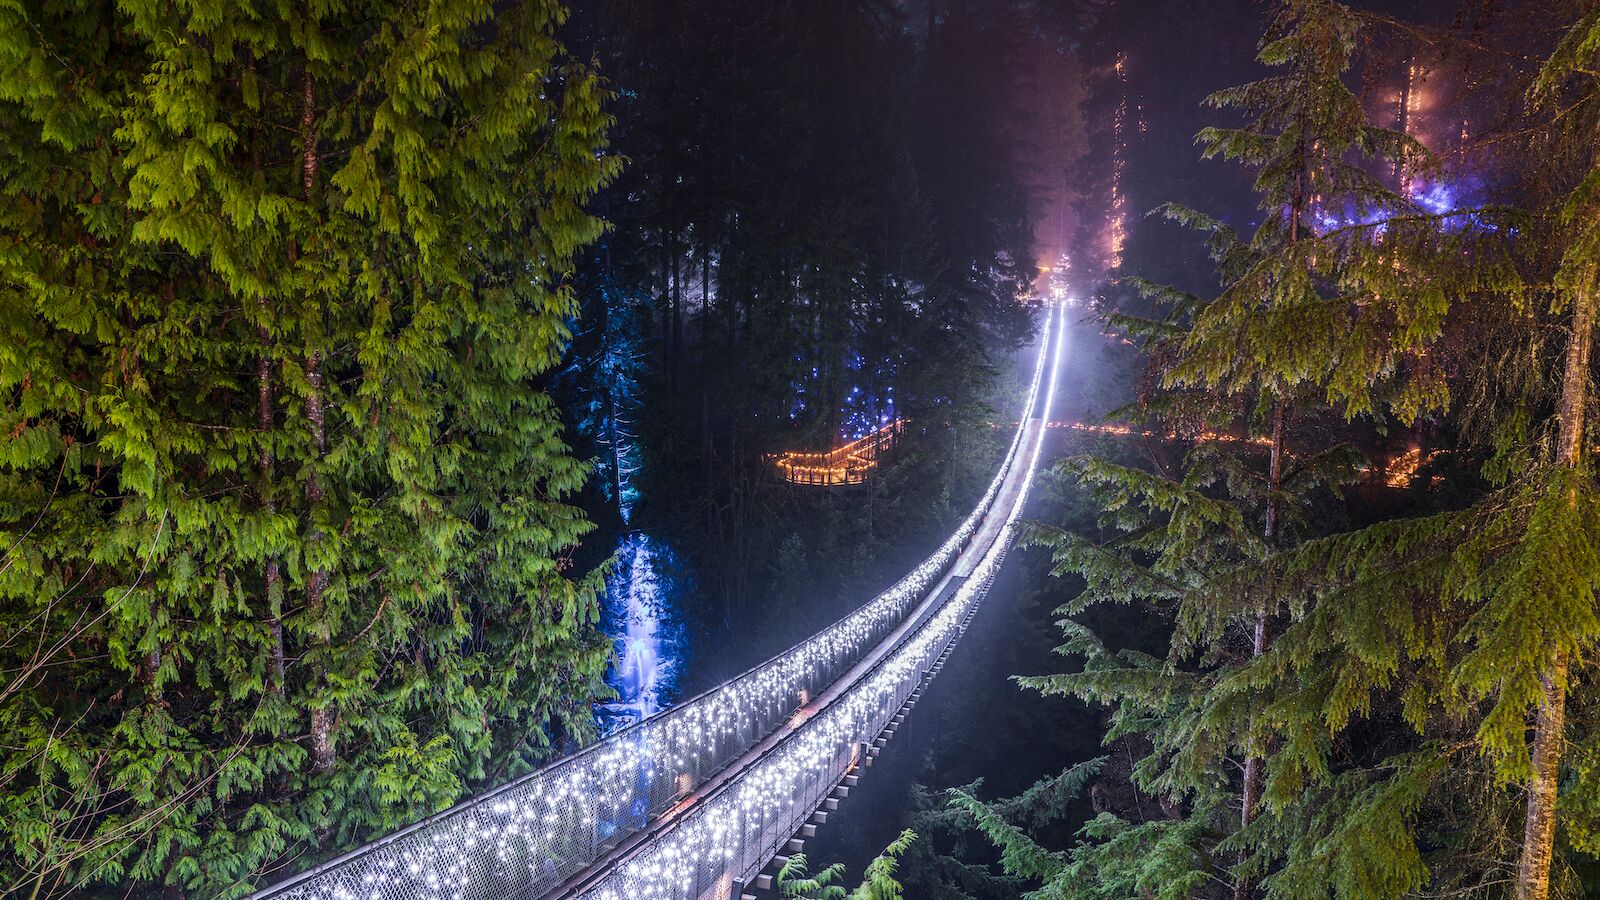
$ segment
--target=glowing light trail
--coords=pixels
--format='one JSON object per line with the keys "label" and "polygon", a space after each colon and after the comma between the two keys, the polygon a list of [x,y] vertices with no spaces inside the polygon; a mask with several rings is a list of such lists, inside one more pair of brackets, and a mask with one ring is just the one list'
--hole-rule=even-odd
{"label": "glowing light trail", "polygon": [[1127,239],[1127,198],[1123,188],[1123,176],[1126,166],[1126,122],[1129,110],[1127,79],[1127,54],[1123,51],[1117,54],[1113,70],[1120,90],[1119,104],[1113,114],[1112,127],[1112,161],[1107,228],[1107,266],[1111,269],[1120,268]]}

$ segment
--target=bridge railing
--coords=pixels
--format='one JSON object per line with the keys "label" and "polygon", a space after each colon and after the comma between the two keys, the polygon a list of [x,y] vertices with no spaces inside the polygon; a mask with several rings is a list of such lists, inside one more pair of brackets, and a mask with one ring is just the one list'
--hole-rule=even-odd
{"label": "bridge railing", "polygon": [[[1031,487],[1031,477],[1020,480],[999,533],[958,589],[943,602],[919,612],[919,618],[869,670],[791,734],[664,829],[649,844],[626,856],[572,895],[573,900],[737,900],[736,886],[757,874],[820,805],[855,762],[863,748],[880,733],[928,674],[939,655],[957,639],[961,628],[986,593],[1004,559]],[[1029,475],[1041,451],[1046,431],[1042,421],[1025,455]],[[1039,417],[1046,418],[1054,400],[1054,378]],[[1012,447],[1018,447],[1027,431],[1026,419]],[[1059,362],[1061,335],[1055,340]]]}
{"label": "bridge railing", "polygon": [[[700,802],[651,841],[571,896],[580,900],[737,900],[736,885],[758,873],[819,806],[920,684],[942,652],[955,640],[965,619],[984,596],[1011,540],[1014,511],[999,537],[965,583],[848,690],[723,787]],[[1021,510],[1028,489],[1024,486],[1013,509]]]}
{"label": "bridge railing", "polygon": [[[256,897],[277,900],[494,900],[544,897],[613,850],[776,729],[798,709],[844,673],[893,628],[951,565],[990,509],[1008,471],[1016,463],[1026,421],[1018,429],[993,481],[972,513],[934,554],[873,600],[807,640],[719,686],[540,769],[259,892]],[[1042,349],[1028,397],[1031,409],[1045,367]]]}

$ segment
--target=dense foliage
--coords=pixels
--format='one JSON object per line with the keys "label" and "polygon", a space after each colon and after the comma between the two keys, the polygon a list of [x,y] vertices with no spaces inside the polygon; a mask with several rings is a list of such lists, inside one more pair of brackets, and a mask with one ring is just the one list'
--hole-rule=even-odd
{"label": "dense foliage", "polygon": [[584,482],[587,467],[566,452],[559,415],[540,378],[559,362],[576,302],[564,280],[576,251],[603,230],[583,205],[618,169],[607,153],[601,82],[554,38],[565,12],[554,2],[199,4],[63,2],[0,5],[0,540],[0,893],[37,898],[149,889],[236,896],[270,876],[452,803],[475,786],[508,777],[587,733],[609,645],[595,635],[595,581],[567,561],[589,524],[564,498]]}
{"label": "dense foliage", "polygon": [[845,876],[842,864],[833,864],[814,874],[808,873],[809,865],[804,853],[795,854],[785,861],[778,874],[777,883],[782,897],[800,900],[901,900],[903,887],[894,877],[899,861],[916,839],[916,833],[907,829],[866,866],[861,883],[852,891],[838,883]]}
{"label": "dense foliage", "polygon": [[[1426,151],[1400,134],[1373,129],[1345,74],[1366,19],[1326,0],[1278,2],[1259,56],[1282,74],[1213,95],[1213,104],[1245,110],[1246,125],[1202,131],[1205,153],[1238,160],[1253,170],[1263,223],[1247,241],[1210,216],[1171,206],[1168,214],[1207,232],[1223,290],[1210,298],[1140,282],[1161,319],[1112,313],[1111,324],[1141,339],[1152,377],[1130,414],[1177,434],[1184,454],[1174,467],[1083,456],[1060,467],[1100,500],[1101,527],[1085,536],[1041,526],[1060,573],[1082,576],[1087,590],[1063,607],[1064,653],[1083,660],[1080,672],[1022,679],[1029,688],[1109,704],[1109,740],[1144,748],[1130,780],[1149,800],[1142,811],[1103,808],[1065,849],[1046,849],[1022,825],[1038,803],[985,804],[963,793],[953,801],[1001,849],[1003,870],[1030,880],[1038,897],[1209,897],[1581,896],[1597,853],[1592,758],[1600,724],[1580,693],[1599,634],[1589,402],[1596,266],[1593,257],[1595,11],[1582,11],[1541,69],[1520,72],[1529,112],[1506,140],[1536,140],[1537,153],[1509,162],[1504,197],[1522,209],[1433,211],[1416,205],[1403,180],[1428,165]],[[1359,459],[1343,440],[1371,426],[1409,428],[1429,412],[1451,458],[1413,484],[1417,514],[1342,532],[1341,496],[1356,497]],[[1107,645],[1075,617],[1101,603],[1135,604],[1171,615],[1166,658]]]}

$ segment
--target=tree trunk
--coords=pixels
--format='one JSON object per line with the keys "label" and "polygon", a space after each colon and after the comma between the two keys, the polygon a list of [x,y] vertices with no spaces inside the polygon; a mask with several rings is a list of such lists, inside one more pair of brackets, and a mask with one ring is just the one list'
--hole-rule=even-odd
{"label": "tree trunk", "polygon": [[[313,350],[306,359],[304,367],[308,388],[305,404],[309,430],[316,460],[320,461],[325,451],[325,414],[322,395],[323,381],[321,352]],[[328,581],[328,573],[321,569],[313,569],[308,575],[306,591],[308,608],[315,613],[322,609],[323,592]],[[314,508],[320,504],[324,496],[319,474],[313,468],[308,476],[305,488],[305,496],[309,508]],[[308,544],[314,545],[320,542],[322,535],[320,529],[315,529],[308,538]],[[332,636],[324,633],[324,640]]]}
{"label": "tree trunk", "polygon": [[[271,311],[267,299],[263,297],[257,302],[261,318],[257,326],[257,336],[261,346],[258,361],[258,428],[264,439],[258,459],[259,501],[263,510],[270,516],[276,512],[273,490],[275,459],[271,438],[275,423],[272,371],[274,344],[267,323]],[[269,694],[282,698],[286,689],[286,673],[282,616],[282,580],[281,561],[275,556],[270,556],[264,565],[263,584],[268,616],[269,645],[266,688]],[[251,155],[253,172],[258,178],[264,175],[260,148],[263,142],[253,134]],[[253,76],[256,70],[253,53],[246,53],[247,67]]]}
{"label": "tree trunk", "polygon": [[[315,462],[320,462],[326,448],[322,361],[321,351],[313,349],[307,357],[303,365],[308,387],[305,405]],[[302,172],[304,196],[308,204],[313,200],[319,161],[315,131],[315,87],[313,74],[307,69],[302,77],[303,97],[302,130],[303,152]],[[310,720],[310,745],[312,770],[321,773],[332,768],[335,757],[332,733],[335,716],[331,706],[314,697]],[[324,569],[313,569],[308,573],[305,594],[307,610],[318,632],[318,638],[325,647],[331,642],[331,633],[324,618],[323,593],[330,575]],[[313,514],[325,495],[314,464],[303,488],[309,514]],[[324,535],[315,528],[307,538],[308,548],[318,545]]]}
{"label": "tree trunk", "polygon": [[605,429],[607,442],[613,466],[613,485],[620,515],[622,515],[624,528],[631,528],[631,510],[628,506],[625,494],[627,484],[624,469],[625,461],[617,419],[620,414],[615,385],[608,385],[606,392],[607,411]]}
{"label": "tree trunk", "polygon": [[163,658],[162,647],[157,647],[145,653],[139,671],[139,678],[146,691],[146,701],[152,704],[161,704],[164,699],[164,692],[157,682],[158,674]]}
{"label": "tree trunk", "polygon": [[[1264,537],[1269,549],[1278,539],[1283,448],[1283,432],[1287,399],[1279,394],[1274,405],[1268,478],[1268,496],[1265,514]],[[1241,831],[1253,821],[1255,808],[1261,794],[1264,777],[1264,759],[1252,755],[1246,762],[1241,795]],[[1288,242],[1291,247],[1297,243],[1306,201],[1306,172],[1303,165],[1296,173],[1291,187],[1288,208]],[[1260,657],[1270,646],[1270,620],[1276,606],[1275,597],[1270,595],[1258,613],[1252,642],[1252,657]],[[1242,878],[1235,885],[1235,900],[1249,900],[1253,893],[1253,883],[1247,878]],[[1297,113],[1300,135],[1305,133],[1305,110],[1302,106]],[[1295,151],[1303,163],[1307,148],[1302,138]]]}
{"label": "tree trunk", "polygon": [[1536,719],[1533,756],[1534,776],[1529,788],[1523,845],[1518,870],[1516,897],[1520,900],[1546,900],[1549,891],[1555,827],[1559,766],[1563,748],[1566,689],[1569,660],[1565,652],[1558,651],[1550,669],[1543,677],[1544,697]]}
{"label": "tree trunk", "polygon": [[709,296],[710,267],[708,242],[702,241],[701,260],[701,313],[702,319],[700,357],[700,382],[701,416],[700,454],[702,461],[702,485],[709,487],[712,478],[713,464],[713,445],[711,440],[709,395],[710,369],[711,327],[712,317]]}
{"label": "tree trunk", "polygon": [[[285,671],[281,600],[281,569],[279,560],[274,556],[266,561],[263,577],[269,616],[268,620],[270,645],[267,678],[267,690],[275,696],[283,697],[285,689]],[[258,426],[265,439],[270,435],[274,425],[270,343],[268,330],[264,324],[258,327],[258,336],[263,345],[258,363]],[[276,511],[271,491],[275,459],[270,444],[264,444],[258,460],[260,483],[260,500],[262,507],[269,515]],[[263,298],[261,305],[264,311],[267,303]]]}
{"label": "tree trunk", "polygon": [[[1277,541],[1281,508],[1280,492],[1282,479],[1283,439],[1286,401],[1280,397],[1274,405],[1267,485],[1268,493],[1263,534],[1268,547]],[[1240,827],[1244,830],[1254,819],[1255,808],[1260,798],[1264,779],[1264,761],[1259,755],[1252,755],[1246,761],[1242,787]],[[1270,597],[1257,612],[1252,648],[1252,657],[1260,657],[1270,646],[1270,623],[1275,604]],[[1247,900],[1253,894],[1253,885],[1249,879],[1240,879],[1235,886],[1235,900]]]}
{"label": "tree trunk", "polygon": [[661,372],[668,380],[669,397],[670,395],[673,352],[672,336],[671,287],[671,252],[668,238],[663,229],[660,251],[660,293],[659,309],[661,317],[659,331],[661,354]]}
{"label": "tree trunk", "polygon": [[669,385],[672,395],[677,398],[680,390],[680,372],[683,352],[682,347],[683,338],[681,264],[682,251],[679,245],[676,230],[672,238],[670,263],[671,293],[670,303],[672,336],[671,340],[672,354],[670,362]]}
{"label": "tree trunk", "polygon": [[[1564,746],[1565,707],[1570,659],[1564,650],[1558,648],[1542,678],[1544,695],[1536,717],[1533,744],[1533,777],[1529,785],[1524,836],[1519,863],[1516,891],[1517,900],[1544,900],[1548,897],[1555,831],[1559,768]],[[1594,272],[1588,272],[1575,296],[1572,330],[1565,360],[1556,461],[1563,467],[1576,468],[1582,464],[1589,368],[1595,312]]]}
{"label": "tree trunk", "polygon": [[1575,298],[1572,332],[1566,355],[1560,411],[1560,427],[1557,451],[1559,465],[1576,468],[1582,462],[1589,364],[1591,354],[1595,296],[1592,272],[1585,279]]}

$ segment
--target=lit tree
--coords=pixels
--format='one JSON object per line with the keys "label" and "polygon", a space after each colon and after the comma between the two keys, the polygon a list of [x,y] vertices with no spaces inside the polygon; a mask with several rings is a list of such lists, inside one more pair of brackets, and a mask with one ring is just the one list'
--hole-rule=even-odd
{"label": "lit tree", "polygon": [[[1287,468],[1286,427],[1293,403],[1326,400],[1351,415],[1373,411],[1371,388],[1440,330],[1446,305],[1438,289],[1417,289],[1425,282],[1395,264],[1396,245],[1405,239],[1397,221],[1392,231],[1360,226],[1318,228],[1317,216],[1358,223],[1412,211],[1404,200],[1368,174],[1360,164],[1423,155],[1405,135],[1373,126],[1344,81],[1360,22],[1347,8],[1324,0],[1293,0],[1279,4],[1262,42],[1259,61],[1284,69],[1280,74],[1211,95],[1208,104],[1245,110],[1252,118],[1241,128],[1207,128],[1198,136],[1206,155],[1238,160],[1253,170],[1264,223],[1244,242],[1219,223],[1191,210],[1168,206],[1168,216],[1210,232],[1225,287],[1216,298],[1204,301],[1145,285],[1154,298],[1173,302],[1173,322],[1186,330],[1157,337],[1151,349],[1165,358],[1164,385],[1190,391],[1184,399],[1206,406],[1240,397],[1253,404],[1268,445],[1265,471],[1246,490],[1230,489],[1260,521],[1262,547],[1240,544],[1230,561],[1259,556],[1283,543]],[[1181,600],[1179,651],[1218,641],[1239,607],[1184,604]],[[1439,402],[1440,378],[1425,365],[1407,369],[1395,405],[1410,416]],[[1261,794],[1265,747],[1253,737],[1246,738],[1239,825],[1249,827]],[[1258,657],[1269,648],[1280,603],[1267,595],[1248,613],[1252,618],[1250,652]],[[1193,493],[1227,475],[1215,467],[1222,456],[1207,451],[1194,457],[1184,486]],[[1309,488],[1336,476],[1324,464],[1349,461],[1310,455],[1299,460]],[[1395,269],[1411,276],[1407,291],[1385,290]],[[1196,497],[1171,499],[1167,511],[1202,502]],[[1187,523],[1181,515],[1169,521],[1181,543]],[[1240,876],[1235,896],[1249,896],[1249,872]],[[1164,504],[1159,491],[1146,492],[1155,512]],[[1112,480],[1134,477],[1128,472],[1108,472]]]}
{"label": "lit tree", "polygon": [[[1565,816],[1567,845],[1578,854],[1600,855],[1600,807],[1587,789],[1600,738],[1589,707],[1569,722],[1569,685],[1589,675],[1583,659],[1599,639],[1600,507],[1587,463],[1589,385],[1600,245],[1594,194],[1600,179],[1592,131],[1600,98],[1592,68],[1600,38],[1600,13],[1590,12],[1574,26],[1540,70],[1530,95],[1542,109],[1558,111],[1550,137],[1558,197],[1546,217],[1525,229],[1536,252],[1547,248],[1556,262],[1548,287],[1552,314],[1569,319],[1547,434],[1541,441],[1527,427],[1543,402],[1535,391],[1519,395],[1498,425],[1498,452],[1488,469],[1501,485],[1468,509],[1390,523],[1306,544],[1259,567],[1241,569],[1206,586],[1209,598],[1260,595],[1259,584],[1289,586],[1281,600],[1308,612],[1290,627],[1271,656],[1231,676],[1218,693],[1262,698],[1282,740],[1279,770],[1269,791],[1280,818],[1259,840],[1300,846],[1305,856],[1278,876],[1285,897],[1342,874],[1345,884],[1383,885],[1385,896],[1433,882],[1469,884],[1497,878],[1491,871],[1459,873],[1453,859],[1429,869],[1419,848],[1418,830],[1436,831],[1463,796],[1483,796],[1462,832],[1492,834],[1509,801],[1525,804],[1514,893],[1525,900],[1542,900],[1552,892],[1558,818]],[[1377,770],[1331,770],[1332,748],[1377,707],[1394,704],[1416,739],[1408,746],[1392,750]],[[1515,327],[1541,330],[1514,278],[1485,281],[1509,301]],[[1539,383],[1548,364],[1534,352],[1514,380]],[[1577,760],[1568,768],[1574,789],[1561,798],[1562,760],[1569,747]],[[1320,780],[1326,792],[1314,808],[1299,801]]]}
{"label": "lit tree", "polygon": [[[1468,688],[1480,693],[1495,692],[1497,702],[1479,732],[1490,752],[1510,760],[1509,770],[1521,775],[1524,709],[1536,707],[1528,786],[1527,816],[1517,878],[1517,896],[1523,900],[1542,900],[1548,895],[1555,838],[1561,760],[1567,739],[1565,716],[1573,663],[1600,640],[1600,611],[1595,592],[1600,579],[1600,498],[1586,464],[1590,363],[1600,270],[1600,155],[1593,141],[1596,106],[1600,104],[1600,84],[1594,64],[1600,53],[1600,11],[1591,11],[1573,27],[1540,72],[1533,91],[1534,100],[1554,107],[1567,81],[1577,79],[1583,122],[1567,119],[1565,125],[1589,144],[1580,155],[1580,179],[1560,204],[1558,216],[1562,255],[1555,281],[1556,311],[1571,309],[1571,324],[1563,367],[1554,460],[1518,550],[1510,557],[1516,573],[1497,586],[1474,628],[1481,641],[1464,673]],[[1600,851],[1600,841],[1594,840],[1599,811],[1588,803],[1587,845],[1591,852]]]}

